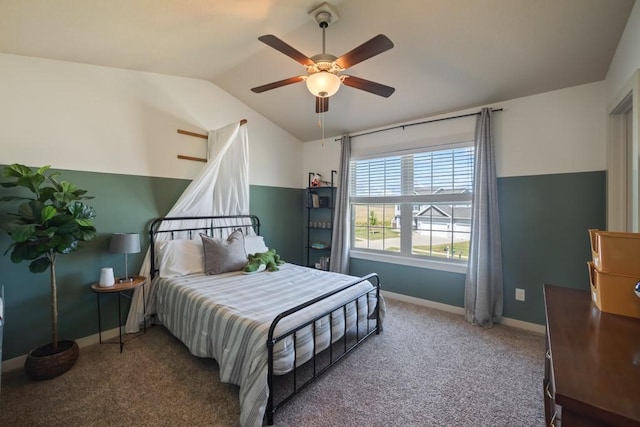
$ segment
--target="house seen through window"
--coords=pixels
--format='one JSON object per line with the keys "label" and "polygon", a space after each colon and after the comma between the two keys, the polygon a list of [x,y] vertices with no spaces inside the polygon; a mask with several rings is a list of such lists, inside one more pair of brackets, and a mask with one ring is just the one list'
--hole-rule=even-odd
{"label": "house seen through window", "polygon": [[409,257],[425,257],[465,264],[468,258],[471,226],[471,210],[473,183],[474,150],[470,142],[467,146],[351,161],[351,189],[350,200],[352,212],[352,249],[384,253]]}

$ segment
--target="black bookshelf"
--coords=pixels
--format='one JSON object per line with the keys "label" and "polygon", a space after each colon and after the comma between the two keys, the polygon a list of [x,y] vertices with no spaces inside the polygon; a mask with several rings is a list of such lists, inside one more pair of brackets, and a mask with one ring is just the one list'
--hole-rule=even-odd
{"label": "black bookshelf", "polygon": [[334,178],[338,171],[331,170],[331,180],[328,182],[321,182],[319,186],[312,186],[312,179],[314,173],[309,173],[309,181],[306,190],[306,209],[307,213],[306,222],[307,237],[306,240],[306,265],[313,268],[329,269],[329,260],[331,249],[335,204],[336,190]]}

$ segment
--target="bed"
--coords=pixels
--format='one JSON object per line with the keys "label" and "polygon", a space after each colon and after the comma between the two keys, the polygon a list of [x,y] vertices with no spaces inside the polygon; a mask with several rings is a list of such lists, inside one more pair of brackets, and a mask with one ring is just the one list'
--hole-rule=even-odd
{"label": "bed", "polygon": [[[263,425],[265,416],[267,424],[272,425],[276,411],[369,337],[380,333],[384,314],[384,302],[380,293],[380,282],[377,275],[371,274],[361,278],[284,263],[279,270],[245,274],[233,264],[219,272],[210,261],[226,259],[226,253],[217,250],[230,242],[237,248],[238,233],[242,236],[244,254],[264,251],[267,247],[259,234],[260,220],[254,215],[158,218],[150,226],[151,272],[157,320],[186,345],[194,356],[214,358],[219,364],[221,381],[239,385],[240,423],[243,427]],[[211,241],[216,241],[216,251],[211,251]],[[204,254],[199,253],[199,246],[204,248]],[[218,273],[207,275],[213,269]],[[204,260],[205,268],[199,268]]]}

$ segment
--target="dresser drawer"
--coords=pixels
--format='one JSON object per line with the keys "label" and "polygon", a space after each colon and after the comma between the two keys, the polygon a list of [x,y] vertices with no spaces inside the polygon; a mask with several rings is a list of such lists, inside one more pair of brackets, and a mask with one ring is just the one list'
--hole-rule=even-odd
{"label": "dresser drawer", "polygon": [[549,346],[548,336],[547,335],[545,358],[545,377],[543,381],[543,391],[545,414],[545,422],[546,426],[561,427],[561,407],[555,403],[555,386],[553,376],[553,363],[551,353]]}

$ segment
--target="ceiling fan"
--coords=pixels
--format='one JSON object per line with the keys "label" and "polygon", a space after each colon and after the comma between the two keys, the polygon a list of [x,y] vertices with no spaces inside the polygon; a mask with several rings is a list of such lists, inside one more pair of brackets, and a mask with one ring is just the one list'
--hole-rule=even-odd
{"label": "ceiling fan", "polygon": [[329,97],[335,94],[342,84],[388,98],[396,90],[392,87],[350,75],[340,74],[344,70],[394,47],[393,41],[381,33],[350,51],[339,57],[334,56],[325,52],[325,31],[329,24],[337,21],[338,17],[337,13],[331,5],[324,3],[309,13],[322,29],[322,53],[308,57],[274,35],[263,35],[257,39],[262,42],[288,56],[306,67],[307,75],[293,77],[252,88],[253,92],[260,93],[291,84],[305,81],[308,89],[316,98],[316,113],[322,113],[328,111]]}

